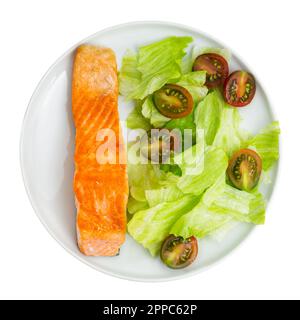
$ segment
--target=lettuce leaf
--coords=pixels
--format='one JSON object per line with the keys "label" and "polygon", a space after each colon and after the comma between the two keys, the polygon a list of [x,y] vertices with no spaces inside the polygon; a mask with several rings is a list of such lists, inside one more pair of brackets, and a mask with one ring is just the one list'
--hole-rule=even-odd
{"label": "lettuce leaf", "polygon": [[142,113],[142,104],[138,100],[135,107],[128,116],[126,120],[126,124],[129,129],[142,129],[147,131],[151,129],[152,126],[151,125],[149,119],[145,118]]}
{"label": "lettuce leaf", "polygon": [[225,104],[221,113],[220,124],[218,131],[216,133],[213,143],[214,147],[219,147],[223,149],[229,157],[237,150],[241,148],[244,142],[242,139],[242,135],[240,131],[240,123],[241,119],[237,108],[233,108]]}
{"label": "lettuce leaf", "polygon": [[254,147],[261,157],[262,161],[263,169],[266,171],[270,169],[279,158],[279,138],[280,130],[278,121],[274,121],[265,128],[249,142],[249,147]]}
{"label": "lettuce leaf", "polygon": [[126,97],[129,97],[131,93],[135,90],[141,81],[142,76],[139,70],[137,69],[138,65],[138,58],[137,54],[129,50],[128,50],[123,57],[122,64],[119,74],[118,78],[119,80],[119,88],[120,94]]}
{"label": "lettuce leaf", "polygon": [[238,221],[256,224],[264,224],[265,220],[265,202],[263,196],[259,192],[251,193],[239,190],[226,184],[224,189],[222,193],[217,197],[213,203],[210,208],[213,211],[222,215],[226,215],[231,216]]}
{"label": "lettuce leaf", "polygon": [[216,182],[219,177],[225,173],[228,165],[228,159],[226,155],[222,149],[212,147],[208,147],[205,151],[204,156],[202,156],[203,160],[199,158],[199,162],[196,164],[201,168],[197,174],[197,170],[192,171],[192,174],[187,174],[179,178],[177,185],[180,190],[184,193],[188,193],[197,195],[201,195],[204,191]]}
{"label": "lettuce leaf", "polygon": [[130,196],[128,200],[127,209],[130,214],[133,214],[137,212],[148,208],[149,206],[147,202],[145,201],[139,201],[135,199],[131,196]]}
{"label": "lettuce leaf", "polygon": [[198,238],[203,238],[207,236],[212,234],[233,220],[231,216],[227,215],[222,215],[211,210],[201,201],[190,211],[190,212],[180,217],[172,227],[169,233],[186,238],[191,236],[195,236]]}
{"label": "lettuce leaf", "polygon": [[145,192],[146,198],[150,207],[152,207],[164,202],[169,202],[174,201],[184,196],[184,194],[180,191],[176,185],[171,185],[166,187],[158,189],[146,190]]}
{"label": "lettuce leaf", "polygon": [[223,173],[217,180],[204,194],[201,200],[191,211],[180,217],[172,227],[170,233],[187,238],[193,235],[200,238],[213,234],[221,228],[226,228],[226,225],[230,224],[236,221],[258,224],[263,224],[265,220],[265,202],[262,195],[258,192],[250,193],[238,190],[230,186],[225,183],[225,176]]}
{"label": "lettuce leaf", "polygon": [[194,119],[197,129],[201,129],[204,130],[205,140],[207,145],[212,145],[221,148],[226,152],[228,156],[231,156],[233,152],[243,147],[245,147],[250,138],[249,133],[240,128],[241,118],[237,108],[234,108],[226,104],[219,90],[213,90],[200,102],[195,110],[195,114]]}
{"label": "lettuce leaf", "polygon": [[199,142],[198,143],[189,148],[188,148],[181,153],[175,155],[173,159],[174,163],[178,165],[180,168],[182,173],[182,177],[188,175],[194,175],[202,173],[204,166],[204,157],[205,147],[203,143]]}
{"label": "lettuce leaf", "polygon": [[183,144],[185,140],[186,144],[189,141],[192,146],[196,141],[196,127],[194,123],[194,119],[193,112],[185,117],[171,120],[165,124],[164,128],[171,130],[175,129],[179,129],[181,131],[182,139]]}
{"label": "lettuce leaf", "polygon": [[215,183],[205,192],[200,202],[188,213],[182,216],[172,227],[170,233],[187,238],[193,235],[199,238],[202,238],[213,233],[233,220],[232,216],[226,215],[221,215],[209,209],[211,205],[219,195],[223,193],[225,185],[225,174],[223,173],[217,178]]}
{"label": "lettuce leaf", "polygon": [[208,189],[203,196],[202,200],[205,205],[210,208],[210,210],[218,213],[228,215],[237,220],[243,222],[258,224],[263,224],[265,219],[265,201],[261,193],[256,190],[250,193],[245,191],[239,190],[231,186],[226,183],[226,173],[220,176],[213,186]]}
{"label": "lettuce leaf", "polygon": [[177,84],[185,88],[189,91],[193,98],[194,104],[196,104],[207,95],[208,91],[207,87],[205,86],[206,78],[206,72],[204,71],[199,71],[195,72],[190,72],[186,74],[183,75],[176,84]]}
{"label": "lettuce leaf", "polygon": [[153,101],[152,96],[148,96],[142,105],[142,115],[147,119],[149,119],[151,125],[155,127],[156,128],[160,128],[164,126],[169,120],[171,119],[164,116],[159,112],[155,106]]}
{"label": "lettuce leaf", "polygon": [[204,164],[205,142],[203,132],[196,132],[195,136],[195,144],[191,146],[188,143],[186,134],[185,132],[184,139],[184,151],[180,153],[174,154],[173,163],[179,167],[181,171],[181,176],[190,175],[200,174],[203,170]]}
{"label": "lettuce leaf", "polygon": [[161,170],[166,173],[171,173],[176,176],[182,176],[182,171],[178,165],[174,164],[161,164],[160,167]]}
{"label": "lettuce leaf", "polygon": [[133,217],[128,224],[128,232],[134,239],[148,249],[153,256],[158,254],[162,243],[168,234],[173,224],[183,215],[191,210],[199,201],[199,197],[188,195],[174,201],[161,203],[148,209],[137,212]]}
{"label": "lettuce leaf", "polygon": [[192,40],[192,37],[178,37],[174,36],[162,40],[139,48],[137,55],[131,53],[124,56],[119,76],[120,82],[120,93],[128,99],[143,99],[160,88],[168,82],[173,82],[179,79],[182,75],[181,66],[181,61],[185,53],[185,49]]}
{"label": "lettuce leaf", "polygon": [[207,95],[198,105],[195,110],[194,115],[194,121],[197,128],[204,130],[205,140],[207,145],[212,145],[220,125],[222,113],[224,106],[224,101],[221,94],[218,90],[214,90]]}
{"label": "lettuce leaf", "polygon": [[162,170],[160,170],[160,164],[141,163],[139,158],[136,154],[137,147],[139,149],[139,143],[135,144],[129,145],[127,155],[128,159],[127,163],[128,179],[130,194],[132,198],[139,202],[147,202],[146,195],[146,190],[159,189],[165,186],[175,185],[177,182],[179,177],[170,172],[165,172]]}
{"label": "lettuce leaf", "polygon": [[133,198],[138,201],[143,202],[147,201],[145,194],[145,190],[152,189],[156,189],[161,187],[161,182],[165,177],[163,171],[159,170],[158,165],[146,164],[132,164],[128,163],[128,177],[129,183],[130,193]]}

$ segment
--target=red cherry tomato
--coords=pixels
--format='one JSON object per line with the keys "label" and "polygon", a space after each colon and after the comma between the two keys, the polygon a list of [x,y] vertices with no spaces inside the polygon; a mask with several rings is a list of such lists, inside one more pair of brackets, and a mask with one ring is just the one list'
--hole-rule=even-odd
{"label": "red cherry tomato", "polygon": [[162,245],[161,250],[161,260],[169,267],[175,269],[185,268],[193,262],[197,256],[198,252],[198,246],[197,239],[193,236],[187,239],[182,239],[184,238],[178,236],[170,235],[165,240]]}
{"label": "red cherry tomato", "polygon": [[167,84],[153,94],[153,100],[156,107],[162,115],[171,118],[181,118],[186,116],[192,112],[194,103],[191,95],[188,90],[178,85],[174,84]]}
{"label": "red cherry tomato", "polygon": [[255,78],[249,73],[245,71],[235,71],[227,78],[224,84],[224,89],[223,93],[225,101],[229,104],[236,107],[243,107],[247,105],[251,102],[254,97],[256,90],[256,85]]}
{"label": "red cherry tomato", "polygon": [[229,162],[229,165],[227,170],[227,174],[232,184],[237,188],[241,190],[249,191],[253,189],[257,185],[261,175],[262,167],[262,161],[260,157],[254,150],[248,149],[243,149],[238,151],[234,154]]}
{"label": "red cherry tomato", "polygon": [[209,88],[214,88],[219,86],[223,84],[229,73],[229,69],[227,61],[220,55],[213,53],[203,54],[198,56],[195,60],[193,67],[193,71],[206,71],[206,86]]}

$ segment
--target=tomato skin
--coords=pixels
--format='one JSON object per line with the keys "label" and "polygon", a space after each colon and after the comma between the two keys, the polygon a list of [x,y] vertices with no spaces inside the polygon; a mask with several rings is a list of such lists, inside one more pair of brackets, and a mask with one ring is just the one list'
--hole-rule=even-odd
{"label": "tomato skin", "polygon": [[152,129],[143,135],[140,141],[140,146],[141,154],[146,158],[154,163],[164,163],[170,161],[171,152],[179,152],[181,149],[181,132],[177,130],[171,130],[165,128],[161,129]]}
{"label": "tomato skin", "polygon": [[167,84],[153,94],[153,101],[156,107],[161,114],[169,118],[175,119],[184,117],[188,115],[192,112],[194,104],[193,98],[187,89],[181,86],[174,84]]}
{"label": "tomato skin", "polygon": [[184,268],[188,266],[196,259],[198,252],[198,244],[197,239],[193,236],[187,239],[184,239],[181,237],[173,235],[169,235],[164,241],[161,248],[161,260],[169,267],[173,269],[179,269]]}
{"label": "tomato skin", "polygon": [[229,162],[227,173],[229,179],[235,188],[242,190],[250,191],[256,187],[259,181],[261,175],[262,169],[262,161],[260,157],[254,150],[248,149],[241,149],[233,154]]}
{"label": "tomato skin", "polygon": [[215,53],[207,53],[198,56],[195,60],[193,66],[193,71],[206,71],[206,81],[205,85],[210,89],[215,88],[223,84],[225,80],[229,74],[229,67],[227,61],[222,56]]}
{"label": "tomato skin", "polygon": [[235,71],[225,80],[223,88],[223,95],[226,102],[230,105],[236,107],[244,107],[251,103],[255,95],[256,91],[256,82],[254,76],[246,71]]}

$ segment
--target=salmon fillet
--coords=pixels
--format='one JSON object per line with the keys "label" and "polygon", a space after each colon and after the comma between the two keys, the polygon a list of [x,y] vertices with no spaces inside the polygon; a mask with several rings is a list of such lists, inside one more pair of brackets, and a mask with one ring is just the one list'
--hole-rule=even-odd
{"label": "salmon fillet", "polygon": [[[128,181],[126,167],[124,142],[121,133],[118,111],[118,87],[116,57],[111,49],[82,44],[77,50],[75,54],[73,69],[72,94],[72,110],[76,131],[74,159],[75,163],[74,184],[75,200],[77,211],[77,236],[79,249],[83,254],[91,256],[115,256],[125,240],[126,226],[126,210],[128,195]],[[100,150],[106,142],[110,146],[115,146],[116,152],[116,163],[109,163],[105,162],[107,155]],[[109,135],[106,140],[100,135],[101,130],[109,128],[111,133],[115,133],[116,139]]]}

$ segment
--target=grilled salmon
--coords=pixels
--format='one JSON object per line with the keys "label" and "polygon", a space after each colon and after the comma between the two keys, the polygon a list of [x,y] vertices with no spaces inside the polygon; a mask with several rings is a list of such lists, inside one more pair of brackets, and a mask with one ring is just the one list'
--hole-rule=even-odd
{"label": "grilled salmon", "polygon": [[[76,131],[74,160],[75,164],[74,182],[75,202],[77,210],[77,236],[79,249],[83,254],[91,256],[115,256],[125,240],[126,226],[126,210],[128,195],[128,183],[126,167],[124,142],[121,133],[118,111],[118,87],[116,57],[111,49],[82,44],[77,50],[74,57],[72,88],[72,110]],[[107,161],[105,152],[100,152],[104,142],[113,149],[115,146],[116,156],[115,161]],[[116,136],[107,135],[106,140],[101,136],[102,129],[107,129]]]}

